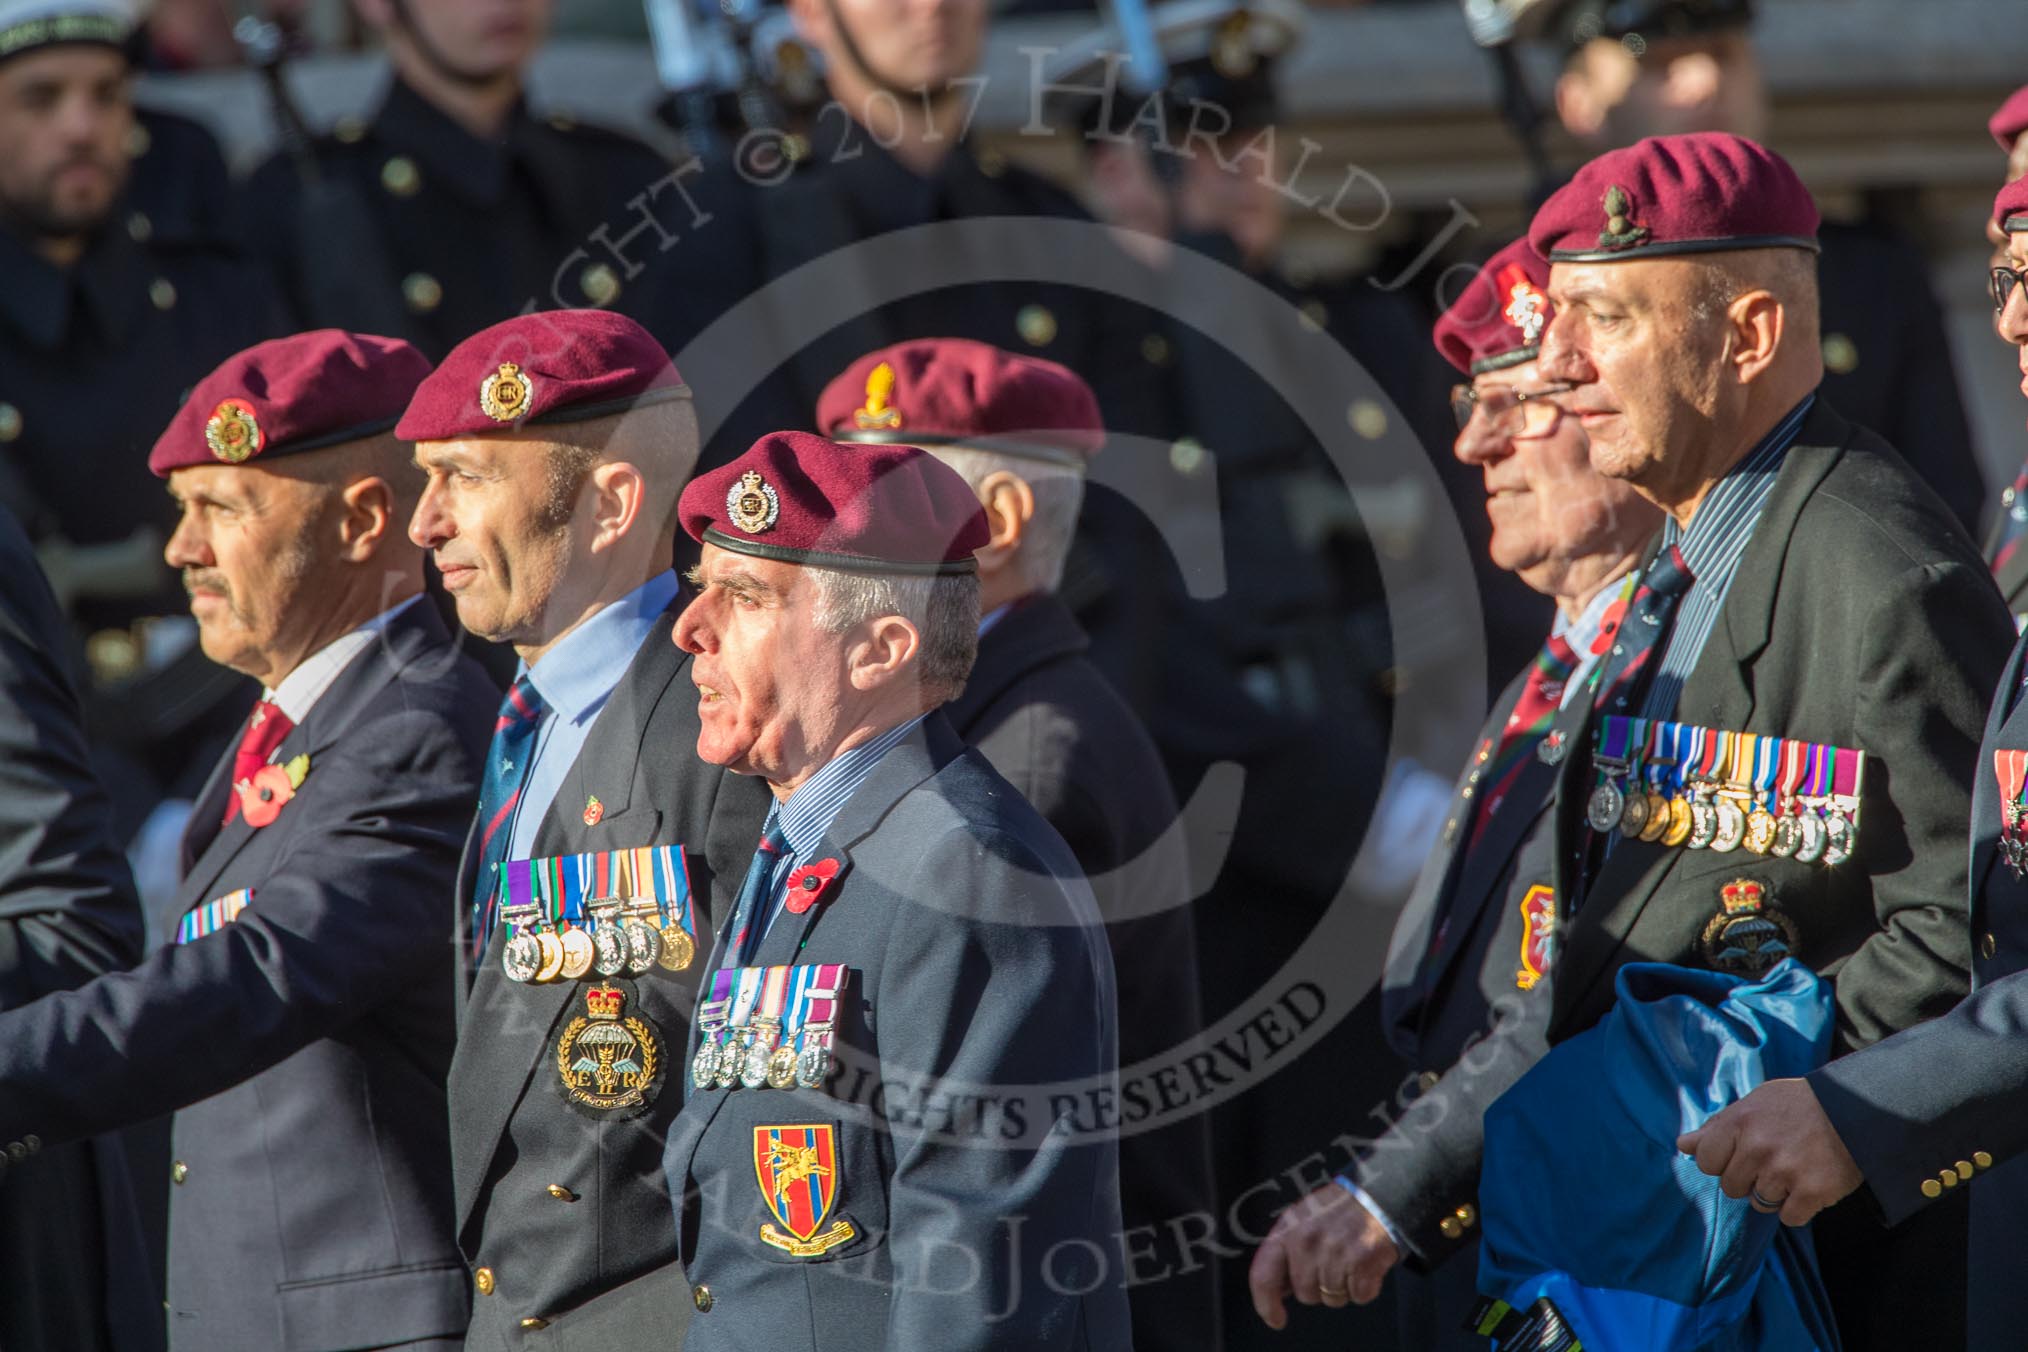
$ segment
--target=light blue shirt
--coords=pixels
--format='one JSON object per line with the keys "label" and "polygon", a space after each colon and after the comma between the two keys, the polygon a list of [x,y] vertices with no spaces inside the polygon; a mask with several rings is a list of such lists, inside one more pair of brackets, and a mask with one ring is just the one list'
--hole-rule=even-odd
{"label": "light blue shirt", "polygon": [[919,715],[832,759],[782,801],[771,807],[762,834],[778,825],[789,849],[776,864],[770,879],[767,926],[760,931],[763,938],[781,909],[787,876],[795,866],[813,860],[822,849],[824,838],[841,810],[890,751],[916,729],[926,715]]}
{"label": "light blue shirt", "polygon": [[671,641],[662,616],[677,595],[679,583],[673,571],[664,571],[593,615],[564,637],[532,667],[522,667],[546,706],[535,740],[532,765],[511,825],[508,858],[531,858],[536,833],[611,694],[646,641]]}

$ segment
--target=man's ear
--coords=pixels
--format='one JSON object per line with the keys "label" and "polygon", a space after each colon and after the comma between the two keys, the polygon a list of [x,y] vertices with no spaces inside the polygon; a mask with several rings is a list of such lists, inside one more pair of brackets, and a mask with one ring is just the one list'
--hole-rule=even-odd
{"label": "man's ear", "polygon": [[1732,301],[1727,310],[1732,347],[1728,359],[1739,383],[1745,385],[1758,378],[1774,361],[1786,330],[1785,307],[1770,291],[1757,289],[1746,292]]}
{"label": "man's ear", "polygon": [[1009,565],[1025,541],[1027,528],[1035,513],[1035,492],[1026,480],[1011,471],[1001,470],[988,475],[977,491],[986,516],[989,533],[988,543],[976,552],[981,574],[992,574]]}
{"label": "man's ear", "polygon": [[848,676],[854,689],[863,692],[871,692],[902,679],[911,679],[917,674],[917,663],[921,650],[921,635],[913,624],[901,616],[890,615],[875,618],[868,623],[864,637],[854,642],[846,653]]}
{"label": "man's ear", "polygon": [[586,488],[595,531],[589,546],[594,553],[612,549],[638,527],[646,525],[643,518],[647,486],[645,477],[637,467],[626,461],[613,461],[594,466],[587,478]]}
{"label": "man's ear", "polygon": [[341,491],[339,530],[342,557],[352,563],[363,563],[371,559],[391,533],[401,534],[407,523],[397,519],[395,494],[386,481],[378,476],[370,476],[355,480]]}

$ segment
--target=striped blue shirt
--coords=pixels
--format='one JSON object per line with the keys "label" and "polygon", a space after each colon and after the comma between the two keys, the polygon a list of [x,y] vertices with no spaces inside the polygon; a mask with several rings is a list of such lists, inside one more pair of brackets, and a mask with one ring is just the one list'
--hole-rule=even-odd
{"label": "striped blue shirt", "polygon": [[784,799],[771,806],[762,834],[778,826],[789,848],[775,866],[769,882],[769,920],[761,931],[762,938],[780,912],[787,876],[797,865],[809,861],[821,850],[825,836],[839,813],[888,753],[918,727],[926,715],[920,715],[836,756]]}
{"label": "striped blue shirt", "polygon": [[1665,518],[1661,550],[1678,547],[1694,581],[1682,599],[1640,714],[1652,720],[1673,718],[1683,686],[1709,638],[1741,557],[1752,536],[1785,457],[1816,397],[1813,392],[1785,417],[1750,452],[1710,489],[1685,530],[1671,517]]}

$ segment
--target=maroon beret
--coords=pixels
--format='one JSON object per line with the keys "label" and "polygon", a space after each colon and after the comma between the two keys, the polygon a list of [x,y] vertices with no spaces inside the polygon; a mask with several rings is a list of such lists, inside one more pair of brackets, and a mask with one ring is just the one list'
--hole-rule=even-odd
{"label": "maroon beret", "polygon": [[1530,227],[1528,240],[1537,253],[1553,262],[1599,262],[1726,250],[1789,247],[1816,250],[1819,213],[1807,189],[1784,159],[1749,139],[1726,133],[1702,133],[1650,138],[1594,158],[1541,206]]}
{"label": "maroon beret", "polygon": [[977,341],[947,338],[908,341],[865,355],[827,385],[817,405],[817,428],[840,441],[928,445],[963,444],[1080,468],[1104,444],[1105,431],[1095,395],[1081,378],[1058,363],[1011,353]]}
{"label": "maroon beret", "polygon": [[583,421],[674,398],[690,395],[663,347],[635,321],[605,310],[576,309],[537,312],[515,317],[480,331],[455,346],[415,392],[395,431],[406,441],[435,441],[487,434],[522,425]]}
{"label": "maroon beret", "polygon": [[1438,351],[1458,369],[1472,376],[1531,361],[1539,354],[1539,340],[1553,313],[1546,291],[1549,267],[1522,238],[1499,250],[1473,277],[1462,293],[1437,320],[1433,336]]}
{"label": "maroon beret", "polygon": [[188,466],[247,461],[312,450],[384,433],[392,429],[417,387],[429,373],[429,360],[417,349],[402,340],[330,329],[321,329],[260,343],[228,358],[194,387],[151,451],[147,466],[158,478]]}
{"label": "maroon beret", "polygon": [[2023,86],[2008,97],[1990,119],[1987,125],[1990,133],[2003,152],[2011,153],[2020,134],[2028,128],[2028,86]]}
{"label": "maroon beret", "polygon": [[973,552],[987,544],[990,534],[979,502],[964,478],[917,447],[846,445],[804,432],[776,432],[763,437],[737,459],[690,482],[680,497],[679,518],[690,537],[731,551],[785,562],[875,572],[942,574],[970,572],[977,567]]}
{"label": "maroon beret", "polygon": [[1994,204],[1993,222],[2004,232],[2013,233],[2028,232],[2028,176],[2007,184],[1999,191]]}

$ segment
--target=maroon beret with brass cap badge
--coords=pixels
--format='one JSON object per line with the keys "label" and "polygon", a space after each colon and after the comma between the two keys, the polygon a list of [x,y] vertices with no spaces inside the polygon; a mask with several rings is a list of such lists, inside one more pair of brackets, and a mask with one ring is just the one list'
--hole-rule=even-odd
{"label": "maroon beret with brass cap badge", "polygon": [[941,338],[902,342],[862,356],[826,386],[817,405],[817,425],[822,434],[847,442],[900,443],[922,446],[963,445],[1080,468],[1102,447],[1106,435],[1096,396],[1084,380],[1060,364],[965,339]]}

